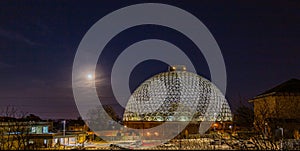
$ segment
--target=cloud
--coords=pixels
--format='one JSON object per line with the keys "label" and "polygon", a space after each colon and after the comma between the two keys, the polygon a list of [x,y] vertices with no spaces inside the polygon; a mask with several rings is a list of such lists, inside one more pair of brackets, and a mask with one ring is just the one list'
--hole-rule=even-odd
{"label": "cloud", "polygon": [[13,31],[6,30],[0,27],[0,35],[1,37],[5,37],[5,38],[21,42],[25,43],[32,46],[37,45],[39,44],[35,42],[21,34]]}

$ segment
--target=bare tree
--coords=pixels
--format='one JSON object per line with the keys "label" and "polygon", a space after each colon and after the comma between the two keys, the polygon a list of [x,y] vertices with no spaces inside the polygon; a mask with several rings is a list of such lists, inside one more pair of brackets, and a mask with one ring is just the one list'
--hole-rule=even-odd
{"label": "bare tree", "polygon": [[[246,144],[250,141],[254,145],[256,149],[269,150],[269,149],[273,150],[280,149],[280,141],[275,139],[274,130],[283,125],[284,124],[284,120],[280,120],[283,116],[284,112],[291,108],[291,104],[283,103],[273,100],[268,100],[264,98],[262,98],[256,102],[254,109],[255,114],[254,115],[253,129],[252,133],[241,135],[240,135],[233,137],[233,138],[239,142],[240,142],[239,146],[240,148],[238,149],[248,149]],[[241,110],[245,111],[247,110],[243,109]],[[247,116],[243,118],[247,119]],[[249,116],[251,115],[250,113]],[[246,141],[243,140],[248,140]]]}
{"label": "bare tree", "polygon": [[[89,117],[89,121],[88,125],[94,128],[94,130],[106,130],[111,129],[109,123],[103,123],[103,121],[109,121],[113,120],[118,122],[120,119],[112,107],[108,105],[104,105],[103,108],[104,110],[101,109],[101,106],[98,106],[93,109],[89,110],[90,111],[87,114],[88,119]],[[104,114],[108,114],[110,117],[111,118],[104,116]]]}
{"label": "bare tree", "polygon": [[27,147],[29,143],[29,136],[30,126],[28,122],[24,120],[25,117],[27,113],[20,111],[16,108],[13,106],[7,106],[1,113],[1,117],[0,138],[0,150],[21,150],[28,149]]}
{"label": "bare tree", "polygon": [[247,130],[251,130],[253,129],[254,115],[253,109],[251,109],[251,108],[244,105],[243,105],[238,108],[237,107],[236,113],[234,119],[235,123],[239,126],[241,127],[245,127]]}
{"label": "bare tree", "polygon": [[[230,135],[230,139],[224,139],[226,144],[233,149],[246,150],[251,149],[274,150],[280,148],[280,142],[275,139],[273,129],[280,125],[278,120],[281,116],[285,106],[280,105],[273,103],[266,99],[262,99],[257,102],[254,108],[254,112],[250,107],[243,105],[236,110],[237,114],[236,114],[234,119],[236,120],[233,122],[239,126],[244,127],[246,131],[238,131],[236,136],[231,133],[234,131],[227,131]],[[221,135],[217,135],[218,138],[223,139]]]}

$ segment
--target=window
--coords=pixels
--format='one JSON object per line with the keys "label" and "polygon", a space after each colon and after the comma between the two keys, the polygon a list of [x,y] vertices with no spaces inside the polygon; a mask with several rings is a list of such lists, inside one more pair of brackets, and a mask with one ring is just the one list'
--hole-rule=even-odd
{"label": "window", "polygon": [[36,127],[31,127],[31,131],[32,133],[36,133]]}
{"label": "window", "polygon": [[44,126],[42,129],[42,133],[48,133],[48,126]]}

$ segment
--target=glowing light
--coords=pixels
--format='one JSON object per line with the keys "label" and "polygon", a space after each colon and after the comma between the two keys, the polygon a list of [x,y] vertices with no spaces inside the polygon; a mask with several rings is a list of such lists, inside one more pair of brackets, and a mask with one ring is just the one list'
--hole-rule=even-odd
{"label": "glowing light", "polygon": [[87,77],[89,80],[92,80],[93,78],[92,74],[88,74]]}
{"label": "glowing light", "polygon": [[218,125],[219,124],[215,123],[214,122],[213,127],[218,127]]}
{"label": "glowing light", "polygon": [[146,135],[149,136],[152,134],[149,132],[147,132]]}

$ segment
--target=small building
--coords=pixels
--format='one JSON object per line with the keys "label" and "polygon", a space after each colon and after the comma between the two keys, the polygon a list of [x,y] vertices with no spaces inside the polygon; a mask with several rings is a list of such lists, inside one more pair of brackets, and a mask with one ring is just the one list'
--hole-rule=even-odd
{"label": "small building", "polygon": [[49,134],[50,136],[49,130],[53,129],[52,128],[52,123],[50,122],[41,122],[27,121],[23,121],[20,119],[6,117],[1,119],[7,119],[0,122],[0,131],[1,135],[0,140],[0,145],[1,143],[0,149],[9,150],[30,149],[31,149],[47,145],[48,141],[47,142],[48,136]]}
{"label": "small building", "polygon": [[56,148],[62,146],[74,146],[82,144],[85,140],[86,136],[86,132],[65,132],[67,133],[58,132],[54,133],[52,130],[53,126],[53,122],[33,121],[23,121],[19,119],[5,118],[9,120],[2,120],[0,123],[0,150],[17,150],[47,148]]}
{"label": "small building", "polygon": [[89,127],[85,124],[84,119],[83,121],[81,117],[76,118],[78,119],[63,120],[59,122],[62,123],[64,122],[62,121],[66,121],[65,125],[66,131],[73,132],[85,132],[89,131]]}
{"label": "small building", "polygon": [[278,85],[271,89],[261,94],[248,101],[254,103],[254,125],[258,128],[273,132],[273,135],[279,128],[283,128],[284,136],[286,138],[296,138],[295,135],[299,132],[300,126],[300,80],[296,79],[292,79]]}

